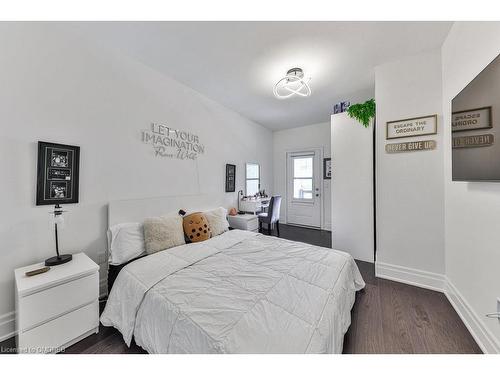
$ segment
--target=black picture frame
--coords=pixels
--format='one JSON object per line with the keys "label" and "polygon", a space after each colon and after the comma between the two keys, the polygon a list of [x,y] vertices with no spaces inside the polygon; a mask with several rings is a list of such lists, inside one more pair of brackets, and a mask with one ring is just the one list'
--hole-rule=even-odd
{"label": "black picture frame", "polygon": [[[323,179],[331,179],[331,158],[324,158],[323,161]],[[327,170],[327,167],[329,167],[329,170]]]}
{"label": "black picture frame", "polygon": [[235,192],[236,169],[236,165],[230,164],[226,164],[226,175],[225,188],[225,192]]}
{"label": "black picture frame", "polygon": [[80,148],[79,146],[68,145],[38,141],[37,177],[36,205],[49,205],[79,203],[79,170]]}

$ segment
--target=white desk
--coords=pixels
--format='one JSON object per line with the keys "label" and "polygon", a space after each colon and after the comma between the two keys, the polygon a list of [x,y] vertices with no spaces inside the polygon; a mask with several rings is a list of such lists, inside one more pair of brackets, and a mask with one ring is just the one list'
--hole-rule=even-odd
{"label": "white desk", "polygon": [[239,205],[240,210],[246,212],[253,213],[254,215],[258,212],[262,211],[263,208],[268,207],[271,197],[266,197],[268,198],[249,199],[245,200],[240,200]]}

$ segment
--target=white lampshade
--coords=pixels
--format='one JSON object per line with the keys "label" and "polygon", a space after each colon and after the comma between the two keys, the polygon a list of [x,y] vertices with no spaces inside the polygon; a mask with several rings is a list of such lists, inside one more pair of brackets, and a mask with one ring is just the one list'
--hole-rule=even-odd
{"label": "white lampshade", "polygon": [[63,215],[54,215],[54,219],[53,220],[58,226],[60,228],[62,227],[65,221]]}
{"label": "white lampshade", "polygon": [[58,228],[58,229],[62,229],[64,226],[65,221],[64,214],[66,211],[61,210],[63,209],[56,208],[54,211],[50,212],[52,221],[51,219],[52,224],[57,224]]}

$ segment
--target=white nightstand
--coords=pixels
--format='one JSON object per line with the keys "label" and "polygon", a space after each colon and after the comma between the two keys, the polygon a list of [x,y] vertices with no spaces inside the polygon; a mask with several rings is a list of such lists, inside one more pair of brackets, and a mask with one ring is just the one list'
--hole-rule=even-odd
{"label": "white nightstand", "polygon": [[256,232],[258,232],[258,218],[256,215],[248,214],[241,214],[243,215],[237,214],[239,215],[232,216],[230,215],[226,217],[229,223],[230,227],[237,229],[246,230]]}
{"label": "white nightstand", "polygon": [[99,323],[99,305],[98,301],[99,291],[99,266],[83,253],[74,254],[71,262],[51,267],[48,272],[30,277],[25,276],[25,272],[43,267],[43,263],[15,269],[16,301],[16,314],[17,346],[20,353],[38,353],[57,352],[98,331]]}

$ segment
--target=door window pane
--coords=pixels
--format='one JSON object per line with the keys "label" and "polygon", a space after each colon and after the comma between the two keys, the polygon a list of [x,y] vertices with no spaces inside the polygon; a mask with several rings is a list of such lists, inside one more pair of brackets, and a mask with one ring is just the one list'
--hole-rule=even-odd
{"label": "door window pane", "polygon": [[313,200],[313,156],[298,156],[293,158],[293,199],[309,200]]}
{"label": "door window pane", "polygon": [[312,178],[295,178],[293,182],[293,198],[296,199],[312,199],[313,197],[313,189]]}
{"label": "door window pane", "polygon": [[309,156],[305,157],[297,157],[293,158],[294,178],[305,178],[303,177],[312,178],[313,176],[313,158],[312,156]]}

